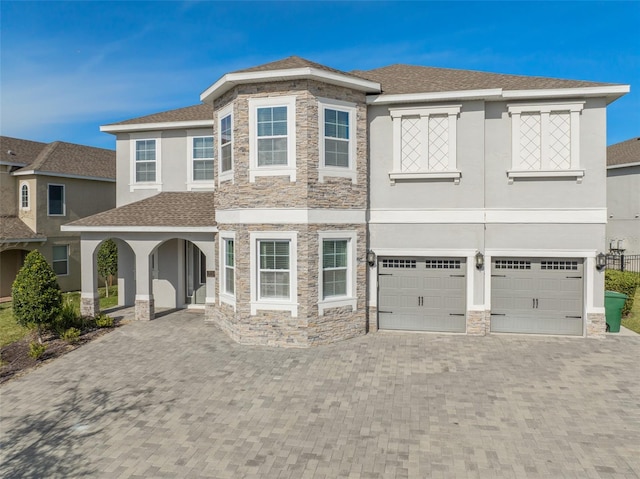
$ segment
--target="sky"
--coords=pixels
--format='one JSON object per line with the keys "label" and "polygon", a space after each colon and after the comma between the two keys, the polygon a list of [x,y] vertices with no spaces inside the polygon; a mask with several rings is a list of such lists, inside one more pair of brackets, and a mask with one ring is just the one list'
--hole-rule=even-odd
{"label": "sky", "polygon": [[640,135],[640,2],[408,2],[359,1],[355,2],[134,1],[53,1],[37,2],[2,0],[0,4],[0,134],[49,143],[57,140],[115,149],[115,136],[99,131],[102,125],[199,103],[200,94],[226,73],[295,55],[345,71],[376,68],[396,63],[628,84],[632,92],[608,106],[607,145]]}

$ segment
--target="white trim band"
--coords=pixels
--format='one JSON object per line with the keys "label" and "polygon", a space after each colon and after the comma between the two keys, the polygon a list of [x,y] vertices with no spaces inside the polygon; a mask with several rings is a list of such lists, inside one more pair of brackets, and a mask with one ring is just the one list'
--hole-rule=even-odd
{"label": "white trim band", "polygon": [[120,125],[108,125],[100,126],[100,131],[109,133],[128,132],[156,130],[163,130],[189,128],[200,128],[213,127],[214,123],[214,119],[208,120],[175,121],[147,123]]}
{"label": "white trim band", "polygon": [[251,209],[238,209],[216,210],[216,222],[220,224],[364,224],[366,221],[366,211],[363,209],[359,210],[345,209],[298,209],[276,208],[253,208]]}

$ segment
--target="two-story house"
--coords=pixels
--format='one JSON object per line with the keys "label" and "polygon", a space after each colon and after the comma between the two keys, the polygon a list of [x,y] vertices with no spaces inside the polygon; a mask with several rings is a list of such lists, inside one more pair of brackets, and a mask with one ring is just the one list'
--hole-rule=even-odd
{"label": "two-story house", "polygon": [[115,173],[116,156],[115,151],[62,142],[44,143],[2,136],[0,140],[0,297],[10,297],[13,282],[28,252],[37,248],[52,266],[62,291],[80,290],[80,233],[62,232],[59,227],[64,223],[115,207]]}
{"label": "two-story house", "polygon": [[560,334],[596,337],[604,335],[602,252],[605,247],[606,203],[605,191],[606,105],[628,92],[629,86],[402,65],[347,73],[295,57],[224,75],[200,95],[203,104],[105,126],[102,130],[116,135],[118,163],[118,208],[64,227],[83,234],[83,311],[93,314],[97,308],[94,254],[102,240],[115,236],[127,251],[120,281],[123,304],[135,304],[139,319],[153,319],[155,307],[203,307],[206,321],[214,322],[241,343],[307,346],[349,338],[377,329],[455,332],[479,335],[497,332]]}
{"label": "two-story house", "polygon": [[636,255],[640,254],[640,137],[636,137],[607,147],[607,203],[608,209],[607,242],[611,251],[620,253]]}

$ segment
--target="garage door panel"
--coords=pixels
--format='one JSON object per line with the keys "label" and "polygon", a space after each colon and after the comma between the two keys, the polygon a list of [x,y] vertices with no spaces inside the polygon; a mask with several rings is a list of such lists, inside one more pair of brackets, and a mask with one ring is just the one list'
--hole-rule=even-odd
{"label": "garage door panel", "polygon": [[518,259],[508,258],[499,258],[494,261],[492,279],[492,300],[491,331],[501,332],[559,334],[581,335],[583,330],[582,312],[583,308],[583,260],[569,259],[554,259],[550,260],[535,258]]}
{"label": "garage door panel", "polygon": [[466,328],[466,281],[464,275],[464,260],[443,258],[380,258],[379,263],[379,329],[458,332],[464,332]]}

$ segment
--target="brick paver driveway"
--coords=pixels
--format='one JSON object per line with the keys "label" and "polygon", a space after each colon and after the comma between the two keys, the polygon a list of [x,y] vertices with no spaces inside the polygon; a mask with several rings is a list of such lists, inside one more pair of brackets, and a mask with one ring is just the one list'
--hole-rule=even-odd
{"label": "brick paver driveway", "polygon": [[148,323],[131,323],[0,388],[2,423],[2,477],[69,478],[169,477],[256,478],[410,478],[445,477],[635,478],[640,476],[640,337],[608,337],[605,341],[548,337],[498,336],[479,338],[452,335],[379,333],[312,350],[286,350],[236,345],[215,327],[203,324],[202,315],[180,311]]}

